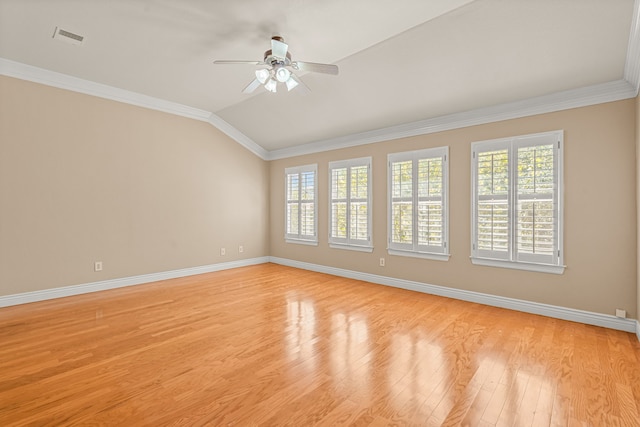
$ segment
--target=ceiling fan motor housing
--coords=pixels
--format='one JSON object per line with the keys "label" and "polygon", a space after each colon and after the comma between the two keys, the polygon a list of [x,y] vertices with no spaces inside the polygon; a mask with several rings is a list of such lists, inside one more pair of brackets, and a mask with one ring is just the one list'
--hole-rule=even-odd
{"label": "ceiling fan motor housing", "polygon": [[264,57],[264,62],[273,66],[279,65],[284,66],[291,66],[291,55],[288,51],[285,58],[278,57],[273,55],[271,49],[265,52]]}

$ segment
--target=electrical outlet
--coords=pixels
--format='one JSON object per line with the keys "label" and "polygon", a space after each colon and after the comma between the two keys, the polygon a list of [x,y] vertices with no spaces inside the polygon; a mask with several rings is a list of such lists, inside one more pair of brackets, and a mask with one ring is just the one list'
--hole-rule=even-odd
{"label": "electrical outlet", "polygon": [[225,248],[221,248],[220,250],[220,254],[221,256],[225,256],[226,254],[226,250]]}
{"label": "electrical outlet", "polygon": [[379,263],[380,267],[384,267],[385,265],[385,258],[381,257],[379,260]]}
{"label": "electrical outlet", "polygon": [[94,270],[95,272],[99,272],[103,270],[103,265],[102,261],[96,261],[94,264]]}
{"label": "electrical outlet", "polygon": [[241,244],[238,248],[238,252],[241,253],[243,253],[244,249],[242,245]]}
{"label": "electrical outlet", "polygon": [[626,310],[620,309],[616,309],[616,317],[622,318],[626,318]]}

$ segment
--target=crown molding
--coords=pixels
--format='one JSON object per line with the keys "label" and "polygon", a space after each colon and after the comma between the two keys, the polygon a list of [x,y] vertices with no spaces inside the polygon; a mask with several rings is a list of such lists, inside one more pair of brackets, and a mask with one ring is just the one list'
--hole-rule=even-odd
{"label": "crown molding", "polygon": [[2,58],[0,58],[0,74],[7,76],[55,87],[115,101],[186,117],[202,121],[207,121],[212,113],[207,111],[172,102],[130,91],[60,73],[29,65]]}
{"label": "crown molding", "polygon": [[264,160],[275,160],[420,135],[513,119],[637,97],[640,85],[640,0],[635,0],[623,79],[581,88],[559,92],[534,98],[432,118],[390,127],[313,142],[298,146],[268,151],[257,143],[221,118],[211,112],[55,72],[9,60],[0,57],[0,74],[47,85],[181,116],[209,123],[259,157]]}
{"label": "crown molding", "polygon": [[623,79],[619,80],[504,104],[424,120],[376,130],[312,142],[307,144],[270,151],[267,160],[273,160],[345,148],[413,136],[438,132],[460,128],[570,109],[633,98],[639,95],[640,81],[640,0],[635,0],[634,4]]}
{"label": "crown molding", "polygon": [[628,46],[624,72],[624,79],[632,85],[635,89],[635,94],[637,97],[640,86],[640,0],[635,0],[633,12]]}
{"label": "crown molding", "polygon": [[210,124],[240,144],[259,157],[264,160],[269,160],[269,152],[230,124],[212,112],[207,121]]}
{"label": "crown molding", "polygon": [[542,96],[438,117],[380,129],[318,141],[298,146],[276,150],[269,152],[268,160],[273,160],[345,148],[402,138],[439,132],[455,129],[564,110],[632,98],[637,95],[637,91],[627,80],[619,80],[581,88],[564,91]]}
{"label": "crown molding", "polygon": [[249,150],[266,161],[268,153],[263,148],[219,117],[211,112],[191,107],[181,104],[110,86],[25,64],[0,57],[0,75],[16,78],[46,85],[141,107],[176,115],[209,123]]}

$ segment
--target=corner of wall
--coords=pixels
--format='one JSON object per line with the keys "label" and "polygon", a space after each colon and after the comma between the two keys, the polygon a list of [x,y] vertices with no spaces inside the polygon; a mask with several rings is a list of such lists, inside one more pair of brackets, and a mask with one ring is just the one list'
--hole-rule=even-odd
{"label": "corner of wall", "polygon": [[638,323],[636,333],[640,341],[640,95],[636,95],[635,111],[635,131],[636,153],[636,207],[637,229],[637,250],[636,257],[637,261],[636,294],[636,316]]}

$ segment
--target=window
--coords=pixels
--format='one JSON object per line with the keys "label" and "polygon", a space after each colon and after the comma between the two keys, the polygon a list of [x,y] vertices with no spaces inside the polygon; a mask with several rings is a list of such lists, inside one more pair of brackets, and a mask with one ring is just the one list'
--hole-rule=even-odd
{"label": "window", "polygon": [[317,188],[316,184],[317,180],[317,165],[313,165],[309,165],[285,169],[285,197],[286,201],[285,230],[285,241],[293,243],[299,243],[317,245]]}
{"label": "window", "polygon": [[371,157],[329,163],[329,187],[330,191],[329,198],[330,203],[329,210],[329,242],[331,247],[366,251],[370,253],[373,249],[371,237]]}
{"label": "window", "polygon": [[390,254],[421,257],[440,260],[448,260],[448,147],[441,147],[416,151],[390,154],[388,158],[388,193],[389,197],[388,208],[388,242]]}
{"label": "window", "polygon": [[540,271],[561,274],[564,269],[562,262],[562,148],[563,134],[561,131],[472,143],[472,263],[477,264]]}

